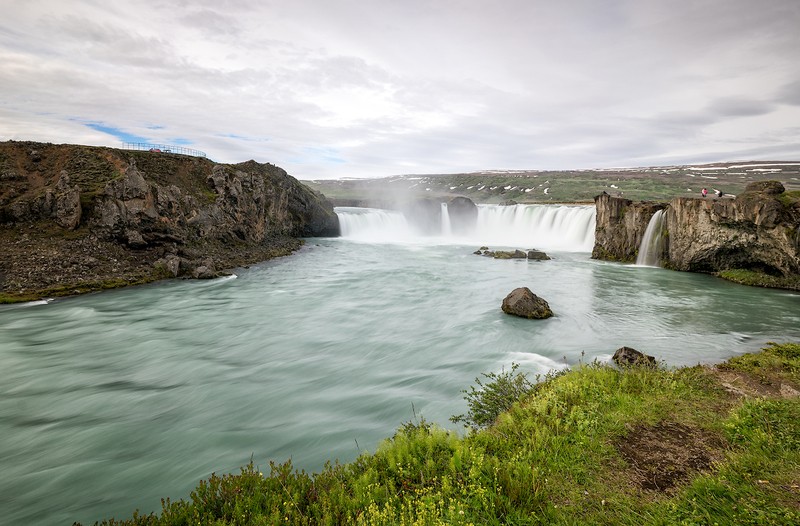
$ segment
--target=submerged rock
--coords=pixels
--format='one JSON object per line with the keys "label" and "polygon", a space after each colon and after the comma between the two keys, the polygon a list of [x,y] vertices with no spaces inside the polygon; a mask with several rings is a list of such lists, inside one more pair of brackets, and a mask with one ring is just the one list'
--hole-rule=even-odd
{"label": "submerged rock", "polygon": [[526,253],[518,249],[514,251],[494,251],[494,258],[499,259],[524,259],[527,257]]}
{"label": "submerged rock", "polygon": [[533,249],[527,251],[527,257],[529,260],[542,261],[551,259],[545,252]]}
{"label": "submerged rock", "polygon": [[506,296],[502,303],[502,309],[505,313],[530,319],[545,319],[554,315],[548,304],[545,300],[537,296],[528,287],[521,287],[514,290]]}

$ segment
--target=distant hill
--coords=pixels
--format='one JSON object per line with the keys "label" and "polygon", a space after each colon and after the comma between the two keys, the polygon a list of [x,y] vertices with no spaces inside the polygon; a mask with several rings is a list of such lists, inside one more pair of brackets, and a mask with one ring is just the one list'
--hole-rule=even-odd
{"label": "distant hill", "polygon": [[510,200],[520,203],[575,202],[589,202],[601,192],[634,200],[648,200],[667,201],[675,197],[698,195],[703,187],[720,189],[723,193],[737,194],[753,181],[779,180],[788,191],[800,190],[800,161],[750,161],[676,166],[582,170],[538,171],[534,170],[494,170],[468,173],[403,175],[382,178],[302,181],[308,186],[323,193],[338,205],[362,205],[381,206],[408,199],[426,197],[435,198],[468,197],[479,203],[501,203]]}

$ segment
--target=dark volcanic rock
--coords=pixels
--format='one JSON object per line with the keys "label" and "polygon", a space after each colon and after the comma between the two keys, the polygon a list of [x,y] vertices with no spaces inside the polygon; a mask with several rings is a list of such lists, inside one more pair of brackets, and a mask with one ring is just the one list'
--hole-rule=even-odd
{"label": "dark volcanic rock", "polygon": [[637,203],[603,194],[596,198],[597,214],[593,258],[624,261],[634,261],[650,218],[657,209],[664,209],[665,255],[662,259],[662,266],[676,270],[699,272],[717,272],[730,269],[742,269],[758,271],[769,275],[787,277],[800,274],[800,207],[784,203],[781,198],[783,185],[775,180],[752,183],[734,199],[675,198],[667,204]]}
{"label": "dark volcanic rock", "polygon": [[623,367],[628,366],[635,366],[639,365],[644,366],[656,366],[656,359],[652,356],[646,355],[632,348],[624,346],[616,350],[616,351],[612,358],[613,361],[618,365]]}
{"label": "dark volcanic rock", "polygon": [[0,256],[0,293],[22,296],[42,291],[54,295],[144,282],[167,276],[217,276],[220,270],[288,254],[300,246],[299,237],[339,236],[339,222],[330,202],[274,165],[250,161],[234,165],[216,163],[204,158],[97,147],[8,141],[0,143]]}
{"label": "dark volcanic rock", "polygon": [[656,211],[665,208],[665,204],[661,203],[643,202],[636,203],[627,199],[611,196],[604,192],[595,198],[596,210],[595,243],[591,258],[629,262],[635,261],[646,228],[651,218]]}
{"label": "dark volcanic rock", "polygon": [[545,252],[537,250],[532,249],[527,251],[527,257],[529,260],[542,261],[551,259]]}
{"label": "dark volcanic rock", "polygon": [[62,171],[54,188],[46,190],[44,198],[44,210],[49,212],[51,218],[60,226],[68,230],[74,230],[80,224],[82,212],[80,198],[80,187],[76,185],[71,185],[67,171]]}
{"label": "dark volcanic rock", "polygon": [[513,251],[504,251],[498,250],[493,253],[493,257],[496,259],[524,259],[527,257],[526,253],[518,249]]}
{"label": "dark volcanic rock", "polygon": [[463,235],[474,232],[477,224],[478,210],[476,205],[471,199],[464,197],[456,197],[448,202],[447,209],[449,214],[452,234]]}
{"label": "dark volcanic rock", "polygon": [[785,192],[785,187],[778,181],[756,181],[748,184],[745,189],[745,192],[751,192],[762,193],[768,195],[779,195]]}
{"label": "dark volcanic rock", "polygon": [[527,287],[522,287],[513,290],[502,302],[502,309],[505,313],[521,317],[532,319],[545,319],[554,315],[548,304],[545,300],[537,296]]}
{"label": "dark volcanic rock", "polygon": [[403,204],[401,210],[409,224],[418,232],[424,235],[437,235],[441,233],[441,221],[442,207],[440,202],[430,199],[417,199],[419,200],[410,201]]}

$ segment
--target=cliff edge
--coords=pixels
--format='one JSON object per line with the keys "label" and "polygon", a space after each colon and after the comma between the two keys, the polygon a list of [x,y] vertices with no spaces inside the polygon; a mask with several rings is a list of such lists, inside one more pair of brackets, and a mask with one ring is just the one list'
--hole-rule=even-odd
{"label": "cliff edge", "polygon": [[299,237],[339,236],[339,223],[332,204],[322,195],[303,185],[277,166],[250,161],[233,165],[216,163],[207,159],[160,152],[130,151],[111,148],[9,141],[0,145],[0,300],[8,301],[77,293],[177,276],[214,277],[222,270],[287,254],[300,246]]}
{"label": "cliff edge", "polygon": [[782,184],[776,181],[762,181],[749,184],[745,191],[734,198],[676,198],[668,203],[634,202],[603,193],[595,199],[597,210],[596,239],[592,258],[631,262],[636,259],[648,223],[657,210],[664,210],[662,228],[663,243],[659,249],[659,258],[663,267],[684,271],[717,273],[734,269],[741,269],[781,278],[797,278],[800,274],[800,195],[796,192],[786,193]]}

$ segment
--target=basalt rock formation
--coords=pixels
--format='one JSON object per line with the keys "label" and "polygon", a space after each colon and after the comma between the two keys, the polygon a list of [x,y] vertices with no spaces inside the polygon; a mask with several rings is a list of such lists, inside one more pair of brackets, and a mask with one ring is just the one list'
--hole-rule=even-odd
{"label": "basalt rock formation", "polygon": [[9,141],[0,145],[0,290],[7,297],[69,293],[171,276],[214,277],[220,270],[288,253],[299,246],[298,237],[339,236],[338,219],[328,199],[304,186],[277,166],[250,161],[233,165],[215,163],[206,159],[159,152],[128,151],[108,148]]}
{"label": "basalt rock formation", "polygon": [[667,205],[662,203],[646,202],[634,202],[630,200],[618,197],[614,197],[604,192],[595,198],[596,214],[595,243],[592,254],[593,259],[612,260],[626,262],[631,262],[635,260],[645,231],[650,219],[657,210],[662,209]]}
{"label": "basalt rock formation", "polygon": [[501,305],[502,311],[508,314],[531,319],[545,319],[554,315],[547,301],[536,295],[527,287],[521,287],[514,290],[505,297]]}
{"label": "basalt rock formation", "polygon": [[[398,207],[410,225],[418,232],[423,235],[440,235],[442,231],[441,226],[443,222],[443,212],[442,201],[433,198],[404,201]],[[473,232],[477,223],[478,211],[477,205],[470,199],[465,197],[455,197],[445,204],[451,227],[451,232],[456,235],[461,235]]]}
{"label": "basalt rock formation", "polygon": [[478,213],[478,208],[472,200],[466,197],[459,196],[450,200],[447,205],[448,214],[450,219],[452,233],[456,235],[461,235],[468,234],[474,231],[477,223]]}
{"label": "basalt rock formation", "polygon": [[681,271],[716,272],[732,269],[755,270],[771,276],[787,277],[800,275],[800,199],[784,195],[784,186],[778,181],[761,181],[749,185],[744,192],[733,198],[675,198],[667,204],[655,203],[637,203],[603,194],[595,199],[597,210],[596,239],[592,258],[625,261],[633,261],[650,218],[659,209],[665,210],[662,262],[665,267]]}

